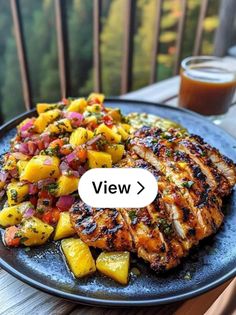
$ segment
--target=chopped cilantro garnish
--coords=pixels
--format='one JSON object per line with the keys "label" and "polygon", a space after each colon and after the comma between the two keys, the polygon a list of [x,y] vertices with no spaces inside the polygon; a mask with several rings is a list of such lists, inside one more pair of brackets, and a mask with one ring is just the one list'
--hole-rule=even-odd
{"label": "chopped cilantro garnish", "polygon": [[183,187],[190,188],[194,185],[194,182],[192,181],[185,181],[187,182],[183,182],[182,185]]}

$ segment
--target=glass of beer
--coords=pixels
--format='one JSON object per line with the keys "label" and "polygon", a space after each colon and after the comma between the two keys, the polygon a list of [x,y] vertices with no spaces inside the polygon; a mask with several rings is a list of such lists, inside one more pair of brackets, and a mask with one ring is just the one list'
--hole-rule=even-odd
{"label": "glass of beer", "polygon": [[228,111],[234,95],[236,86],[236,72],[232,70],[232,66],[221,58],[206,56],[200,56],[198,57],[189,57],[183,60],[181,64],[181,71],[180,73],[181,79],[179,101],[179,106],[199,113],[204,115],[211,116],[223,115]]}

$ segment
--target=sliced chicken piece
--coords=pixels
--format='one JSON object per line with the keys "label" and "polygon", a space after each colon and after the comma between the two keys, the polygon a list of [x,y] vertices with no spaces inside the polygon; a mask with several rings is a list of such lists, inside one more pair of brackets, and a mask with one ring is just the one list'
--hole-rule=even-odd
{"label": "sliced chicken piece", "polygon": [[74,204],[70,210],[70,215],[72,223],[76,231],[81,239],[88,245],[110,251],[126,251],[124,250],[133,251],[134,247],[131,234],[130,235],[129,229],[125,221],[117,209],[98,209],[92,208],[81,201]]}
{"label": "sliced chicken piece", "polygon": [[194,141],[195,141],[195,143],[202,145],[208,157],[216,167],[218,169],[219,173],[225,176],[229,182],[232,189],[236,182],[236,166],[232,160],[225,156],[220,153],[216,148],[212,147],[204,141],[201,137],[196,135],[193,135],[189,138]]}
{"label": "sliced chicken piece", "polygon": [[[214,194],[206,183],[205,177],[203,173],[199,176],[195,176],[196,174],[192,171],[188,173],[179,167],[174,158],[176,154],[174,149],[176,138],[170,134],[167,139],[163,133],[155,129],[151,129],[147,130],[145,127],[144,134],[142,131],[138,131],[130,142],[129,148],[152,165],[178,187],[183,196],[188,202],[192,212],[195,216],[201,227],[202,235],[199,235],[200,239],[216,231],[217,227],[222,223],[223,217],[222,213],[219,208],[220,199]],[[189,171],[191,166],[193,167],[197,167],[191,159],[188,157]],[[203,190],[199,192],[199,187]],[[197,189],[194,188],[198,185]],[[199,168],[198,171],[202,171]]]}

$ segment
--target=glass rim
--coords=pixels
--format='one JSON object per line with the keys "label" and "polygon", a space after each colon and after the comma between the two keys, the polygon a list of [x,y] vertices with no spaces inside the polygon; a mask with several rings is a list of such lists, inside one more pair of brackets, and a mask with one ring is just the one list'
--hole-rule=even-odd
{"label": "glass rim", "polygon": [[[181,62],[181,66],[184,70],[188,70],[189,66],[187,63],[192,60],[215,61],[220,61],[221,63],[221,64],[225,65],[223,58],[215,56],[212,56],[203,55],[199,56],[191,56],[184,58]],[[227,68],[223,67],[222,66],[222,70],[226,70],[224,71],[228,73],[236,74],[236,71],[233,71]],[[195,71],[197,71],[201,72],[201,70],[196,68]]]}

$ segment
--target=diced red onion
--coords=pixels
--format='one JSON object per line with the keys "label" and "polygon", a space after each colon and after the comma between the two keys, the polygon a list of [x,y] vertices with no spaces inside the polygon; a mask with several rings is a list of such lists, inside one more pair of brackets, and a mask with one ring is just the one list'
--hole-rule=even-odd
{"label": "diced red onion", "polygon": [[28,218],[32,217],[35,213],[35,210],[33,208],[29,208],[24,212],[23,216],[24,218]]}
{"label": "diced red onion", "polygon": [[46,178],[48,179],[45,179],[38,181],[38,189],[41,189],[47,185],[52,183],[56,181],[55,180],[51,178]]}
{"label": "diced red onion", "polygon": [[46,165],[51,166],[52,164],[52,159],[50,158],[48,158],[44,160],[43,164]]}
{"label": "diced red onion", "polygon": [[69,163],[76,159],[76,155],[75,152],[73,152],[68,155],[66,157],[67,162]]}
{"label": "diced red onion", "polygon": [[37,184],[34,184],[30,183],[29,186],[29,194],[32,195],[37,193],[38,192],[38,188]]}
{"label": "diced red onion", "polygon": [[20,152],[13,152],[12,154],[17,160],[21,160],[26,161],[28,158],[28,156]]}
{"label": "diced red onion", "polygon": [[75,198],[72,196],[69,195],[65,196],[61,196],[58,200],[56,204],[56,206],[59,210],[64,211],[68,211],[70,209],[74,202]]}
{"label": "diced red onion", "polygon": [[29,155],[28,147],[27,143],[20,143],[18,148],[19,152],[20,152],[27,155],[28,153]]}
{"label": "diced red onion", "polygon": [[70,168],[68,164],[64,161],[62,161],[59,167],[60,167],[61,172],[64,173],[62,172],[67,172]]}
{"label": "diced red onion", "polygon": [[71,120],[72,124],[72,125],[76,126],[80,126],[82,122],[84,117],[83,116],[82,114],[75,112],[65,112],[65,117]]}
{"label": "diced red onion", "polygon": [[47,148],[52,140],[50,137],[50,134],[47,132],[46,132],[42,134],[41,135],[40,137],[44,144],[44,147]]}
{"label": "diced red onion", "polygon": [[91,145],[95,143],[100,139],[101,139],[102,135],[100,134],[96,136],[87,142],[86,145],[90,146]]}
{"label": "diced red onion", "polygon": [[80,165],[76,171],[78,174],[78,176],[74,175],[74,176],[79,177],[83,175],[87,170],[85,167],[81,166]]}
{"label": "diced red onion", "polygon": [[32,119],[28,121],[22,126],[21,125],[20,131],[25,131],[31,128],[32,126],[33,128],[33,119]]}
{"label": "diced red onion", "polygon": [[18,173],[17,169],[15,168],[11,170],[10,169],[9,174],[13,177],[17,177]]}
{"label": "diced red onion", "polygon": [[5,183],[6,180],[8,176],[8,173],[4,171],[0,171],[0,181],[4,183]]}

